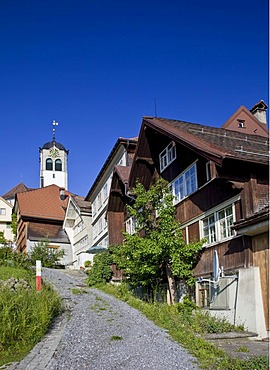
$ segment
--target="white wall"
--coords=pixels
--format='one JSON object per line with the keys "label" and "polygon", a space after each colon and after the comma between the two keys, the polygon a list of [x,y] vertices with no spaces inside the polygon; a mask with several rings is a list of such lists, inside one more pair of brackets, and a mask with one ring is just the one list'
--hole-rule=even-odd
{"label": "white wall", "polygon": [[[234,325],[244,325],[245,330],[258,334],[258,338],[266,338],[267,335],[263,304],[260,279],[259,267],[250,267],[248,268],[243,268],[238,270],[237,279],[233,277],[221,277],[217,283],[211,282],[210,307],[208,311],[211,315],[221,318],[224,318]],[[196,283],[197,293],[199,288],[199,283]]]}

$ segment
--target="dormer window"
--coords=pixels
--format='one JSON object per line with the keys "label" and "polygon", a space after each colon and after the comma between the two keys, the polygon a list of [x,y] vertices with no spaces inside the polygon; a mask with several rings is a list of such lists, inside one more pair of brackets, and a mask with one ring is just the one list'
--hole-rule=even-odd
{"label": "dormer window", "polygon": [[173,141],[160,153],[159,157],[160,165],[160,170],[161,172],[171,164],[176,158],[176,147],[174,142]]}
{"label": "dormer window", "polygon": [[238,124],[238,128],[245,128],[245,120],[241,119],[237,119]]}

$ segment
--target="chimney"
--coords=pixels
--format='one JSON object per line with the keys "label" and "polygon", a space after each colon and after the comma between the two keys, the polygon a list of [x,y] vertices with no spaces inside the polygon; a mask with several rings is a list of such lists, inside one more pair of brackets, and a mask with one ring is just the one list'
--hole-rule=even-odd
{"label": "chimney", "polygon": [[266,125],[267,124],[266,113],[268,107],[266,103],[262,100],[259,101],[261,102],[259,102],[253,106],[250,110],[251,113],[262,123]]}
{"label": "chimney", "polygon": [[65,192],[65,188],[61,188],[60,191],[60,198],[63,202],[65,200],[66,196]]}

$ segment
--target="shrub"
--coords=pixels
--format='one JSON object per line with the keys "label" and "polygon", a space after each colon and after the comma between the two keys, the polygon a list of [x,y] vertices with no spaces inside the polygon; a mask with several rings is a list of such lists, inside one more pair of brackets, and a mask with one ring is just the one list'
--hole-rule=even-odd
{"label": "shrub", "polygon": [[112,253],[108,250],[95,255],[94,259],[94,263],[93,266],[89,272],[89,276],[87,280],[87,285],[89,286],[93,286],[98,284],[103,283],[109,282],[112,276],[112,271],[111,266],[113,262]]}
{"label": "shrub", "polygon": [[84,265],[87,269],[87,267],[91,267],[92,265],[91,261],[89,260],[88,260],[84,262]]}
{"label": "shrub", "polygon": [[29,269],[31,266],[31,261],[28,254],[26,253],[21,253],[15,252],[9,247],[2,247],[4,248],[0,248],[0,266],[4,266],[17,267],[25,269]]}
{"label": "shrub", "polygon": [[47,241],[42,241],[37,243],[36,243],[34,247],[32,249],[30,255],[32,265],[36,265],[36,260],[40,260],[43,267],[54,268],[65,254],[64,250],[60,250],[49,248],[49,242]]}

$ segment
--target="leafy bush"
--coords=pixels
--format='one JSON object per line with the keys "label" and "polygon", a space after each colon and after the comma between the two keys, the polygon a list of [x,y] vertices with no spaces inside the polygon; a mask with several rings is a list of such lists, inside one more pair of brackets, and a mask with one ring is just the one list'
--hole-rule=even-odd
{"label": "leafy bush", "polygon": [[91,261],[89,260],[88,260],[84,262],[84,265],[87,269],[87,267],[91,267],[92,265]]}
{"label": "leafy bush", "polygon": [[93,266],[89,272],[88,271],[89,276],[87,280],[87,285],[89,286],[93,286],[98,284],[103,283],[109,282],[112,276],[112,270],[110,266],[112,265],[113,261],[111,251],[107,250],[98,254],[96,254],[94,258],[94,262]]}
{"label": "leafy bush", "polygon": [[4,236],[4,232],[1,231],[0,234],[0,245],[5,245],[3,246],[7,245],[8,242],[7,241]]}
{"label": "leafy bush", "polygon": [[66,253],[62,250],[54,249],[48,247],[49,243],[48,241],[42,241],[35,244],[30,253],[30,257],[31,259],[32,265],[36,265],[36,260],[40,260],[43,267],[54,268],[65,254]]}
{"label": "leafy bush", "polygon": [[233,331],[243,331],[243,326],[235,326],[231,324],[224,318],[218,318],[213,316],[207,311],[202,310],[187,298],[185,298],[183,302],[176,305],[176,307],[183,321],[189,324],[194,332],[202,334],[205,333],[221,333]]}
{"label": "leafy bush", "polygon": [[4,247],[0,248],[0,266],[4,266],[17,267],[25,269],[30,269],[31,265],[31,261],[28,254],[26,253],[19,253],[14,251],[9,247]]}
{"label": "leafy bush", "polygon": [[201,310],[197,310],[195,316],[194,314],[192,326],[195,331],[199,333],[220,333],[233,331],[238,330],[240,330],[239,327],[235,327],[234,325],[229,323],[225,318],[218,318],[210,315],[209,312]]}

